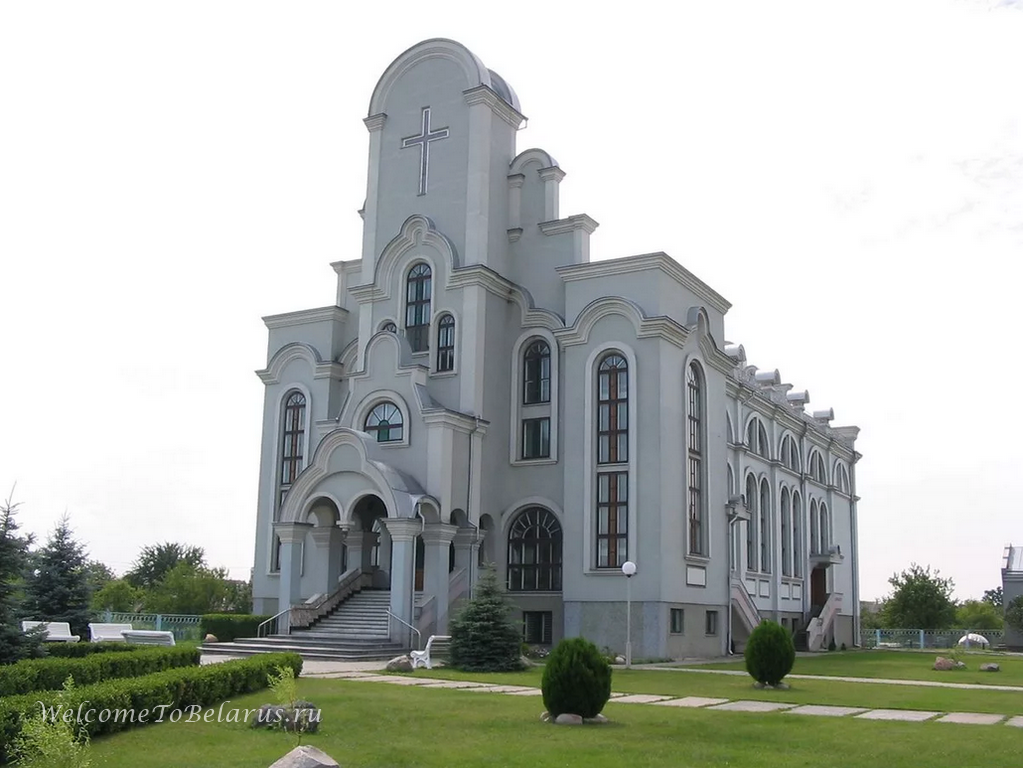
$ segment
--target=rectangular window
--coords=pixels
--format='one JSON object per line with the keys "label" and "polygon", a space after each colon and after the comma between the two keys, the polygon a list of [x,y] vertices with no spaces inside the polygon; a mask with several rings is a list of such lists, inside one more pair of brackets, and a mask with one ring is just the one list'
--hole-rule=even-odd
{"label": "rectangular window", "polygon": [[670,630],[671,634],[683,634],[684,628],[684,609],[672,608],[670,612]]}
{"label": "rectangular window", "polygon": [[522,459],[550,458],[550,420],[548,416],[543,418],[525,419],[523,423],[522,440],[522,449],[521,453]]}
{"label": "rectangular window", "polygon": [[522,613],[523,621],[523,641],[529,644],[552,645],[552,636],[553,616],[551,611],[527,611]]}
{"label": "rectangular window", "polygon": [[612,472],[597,474],[597,553],[596,562],[598,568],[619,568],[628,558],[628,472]]}
{"label": "rectangular window", "polygon": [[714,610],[708,610],[706,613],[706,634],[709,636],[714,636],[718,634],[718,611]]}

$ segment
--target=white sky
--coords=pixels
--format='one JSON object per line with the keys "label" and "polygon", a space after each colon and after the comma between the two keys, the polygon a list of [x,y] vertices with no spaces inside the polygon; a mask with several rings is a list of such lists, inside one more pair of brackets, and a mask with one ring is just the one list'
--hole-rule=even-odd
{"label": "white sky", "polygon": [[716,288],[735,305],[726,319],[729,340],[745,344],[750,361],[811,392],[811,408],[835,407],[838,424],[858,424],[862,598],[882,596],[890,574],[914,561],[940,568],[967,598],[997,585],[1002,547],[1023,540],[1018,474],[1023,467],[1022,421],[1013,399],[1023,371],[1016,347],[1023,230],[1023,0],[897,0],[841,2],[626,3],[605,14],[594,4],[516,2],[504,4],[178,2],[1,3],[0,18],[0,490],[16,484],[24,528],[45,535],[65,509],[94,556],[123,572],[143,545],[170,540],[202,545],[210,562],[245,578],[252,561],[262,385],[252,371],[266,362],[264,315],[329,304],[333,299],[332,260],[358,258],[368,135],[362,123],[375,82],[392,58],[419,40],[443,35],[464,43],[515,87],[530,121],[518,144],[549,149],[569,175],[562,185],[562,213],[589,213],[602,224],[592,240],[594,259],[665,250]]}

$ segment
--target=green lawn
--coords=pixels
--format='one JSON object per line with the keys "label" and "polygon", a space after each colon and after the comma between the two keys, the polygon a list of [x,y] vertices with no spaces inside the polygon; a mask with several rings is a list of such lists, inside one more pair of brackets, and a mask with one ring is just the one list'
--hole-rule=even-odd
{"label": "green lawn", "polygon": [[[968,669],[945,672],[932,670],[934,659],[943,653],[932,651],[895,651],[871,650],[842,653],[831,653],[797,657],[792,674],[920,680],[959,683],[1007,685],[1023,687],[1023,656],[975,653],[962,654],[962,658]],[[741,661],[693,665],[681,665],[704,669],[728,669],[743,670],[745,664]],[[987,662],[997,662],[1001,668],[998,673],[980,672],[978,667]]]}
{"label": "green lawn", "polygon": [[[449,690],[426,690],[375,683],[309,679],[300,681],[300,694],[323,708],[321,733],[303,739],[331,754],[345,768],[498,766],[577,766],[618,768],[622,765],[687,767],[742,766],[750,768],[808,768],[831,764],[851,768],[917,768],[921,765],[987,766],[1019,751],[1020,730],[1005,726],[962,726],[934,723],[884,723],[788,715],[717,712],[609,703],[604,712],[614,722],[606,726],[562,727],[540,723],[541,699]],[[97,768],[251,768],[268,765],[288,751],[294,744],[282,733],[256,732],[240,724],[178,722],[155,725],[95,740],[92,750]],[[253,707],[269,698],[264,693],[233,699],[231,706]]]}
{"label": "green lawn", "polygon": [[[736,699],[769,700],[801,704],[820,704],[875,708],[920,709],[945,712],[960,711],[1023,715],[1023,694],[1016,692],[953,689],[918,686],[899,686],[884,684],[836,682],[821,680],[789,680],[790,690],[756,690],[748,676],[719,675],[680,671],[668,671],[616,668],[613,673],[612,689],[621,692],[671,695],[675,697],[700,696]],[[473,674],[446,669],[418,670],[415,676],[478,681],[535,687],[541,687],[542,668],[534,668],[523,672],[507,673]]]}

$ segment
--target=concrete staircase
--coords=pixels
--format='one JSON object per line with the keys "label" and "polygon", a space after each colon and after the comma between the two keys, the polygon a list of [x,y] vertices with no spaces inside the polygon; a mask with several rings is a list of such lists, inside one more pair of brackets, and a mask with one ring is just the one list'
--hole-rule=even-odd
{"label": "concrete staircase", "polygon": [[409,651],[401,644],[389,640],[389,618],[387,613],[390,603],[390,592],[385,590],[363,590],[353,594],[334,611],[307,628],[295,629],[289,634],[279,634],[256,638],[243,638],[221,643],[204,643],[201,649],[203,653],[241,655],[283,651],[295,652],[308,659],[348,661],[365,661],[389,659]]}

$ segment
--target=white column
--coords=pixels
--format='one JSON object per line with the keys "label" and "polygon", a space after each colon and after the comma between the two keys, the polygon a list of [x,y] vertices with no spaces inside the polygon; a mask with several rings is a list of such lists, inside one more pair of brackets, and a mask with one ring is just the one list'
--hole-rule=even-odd
{"label": "white column", "polygon": [[314,527],[310,533],[315,546],[314,553],[314,564],[311,569],[315,575],[314,591],[329,595],[337,588],[338,579],[340,575],[341,557],[341,548],[344,537],[344,532],[334,525],[327,527]]}
{"label": "white column", "polygon": [[302,545],[308,532],[313,526],[307,523],[275,523],[274,528],[281,542],[279,597],[278,611],[282,611],[291,606],[301,602]]}
{"label": "white column", "polygon": [[544,184],[544,215],[546,221],[554,221],[559,219],[559,186],[561,181],[565,176],[565,172],[555,166],[539,169],[539,175]]}
{"label": "white column", "polygon": [[[415,545],[415,538],[423,528],[419,519],[403,519],[389,518],[380,521],[391,538],[392,546],[391,550],[390,609],[392,613],[403,621],[413,624],[413,588]],[[391,637],[395,642],[408,641],[410,633],[406,626],[392,621]]]}
{"label": "white column", "polygon": [[446,634],[448,620],[449,600],[449,576],[450,546],[459,530],[456,526],[444,524],[432,524],[425,527],[422,533],[425,547],[425,591],[434,597],[436,628],[436,634]]}

